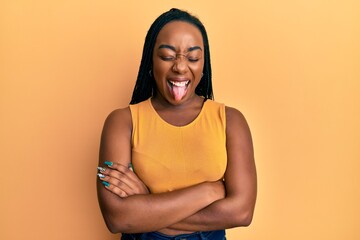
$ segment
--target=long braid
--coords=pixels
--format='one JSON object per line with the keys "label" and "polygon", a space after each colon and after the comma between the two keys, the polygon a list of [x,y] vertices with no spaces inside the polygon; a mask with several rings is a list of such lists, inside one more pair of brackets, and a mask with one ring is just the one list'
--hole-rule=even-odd
{"label": "long braid", "polygon": [[152,58],[154,46],[159,32],[166,24],[172,21],[184,21],[195,25],[200,31],[202,35],[204,44],[204,59],[205,57],[203,76],[195,91],[195,93],[208,99],[213,99],[212,80],[209,45],[207,35],[205,28],[198,18],[195,17],[184,11],[174,8],[164,13],[157,18],[151,26],[147,33],[145,40],[142,56],[137,79],[130,104],[135,104],[145,100],[156,94],[156,83],[151,73],[152,67]]}

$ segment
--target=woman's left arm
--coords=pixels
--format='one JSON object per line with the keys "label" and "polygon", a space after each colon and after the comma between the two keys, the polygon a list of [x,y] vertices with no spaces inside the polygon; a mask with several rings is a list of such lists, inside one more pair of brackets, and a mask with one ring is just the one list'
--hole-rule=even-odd
{"label": "woman's left arm", "polygon": [[252,220],[255,206],[257,191],[257,181],[252,140],[250,131],[247,123],[243,115],[237,110],[226,106],[226,144],[228,160],[227,169],[224,177],[225,181],[226,197],[213,203],[212,204],[180,222],[169,227],[168,229],[192,231],[207,231],[221,229],[225,229],[242,226],[248,226]]}

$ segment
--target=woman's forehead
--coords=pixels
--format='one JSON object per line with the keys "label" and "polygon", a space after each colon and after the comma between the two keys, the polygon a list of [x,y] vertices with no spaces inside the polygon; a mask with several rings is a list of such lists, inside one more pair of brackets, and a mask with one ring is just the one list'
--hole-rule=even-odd
{"label": "woman's forehead", "polygon": [[203,40],[202,35],[199,29],[194,25],[190,23],[181,21],[175,21],[167,24],[161,29],[157,37],[155,47],[164,44],[172,45],[177,48],[179,47],[183,47],[187,48],[197,46],[203,48]]}

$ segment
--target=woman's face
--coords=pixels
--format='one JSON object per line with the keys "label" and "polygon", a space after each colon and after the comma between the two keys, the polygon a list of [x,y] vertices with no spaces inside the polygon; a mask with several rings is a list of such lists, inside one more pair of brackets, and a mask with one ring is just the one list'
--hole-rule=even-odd
{"label": "woman's face", "polygon": [[185,101],[188,100],[195,95],[195,89],[201,80],[204,64],[204,52],[203,39],[200,31],[193,25],[189,23],[180,21],[175,21],[167,24],[161,29],[157,37],[153,53],[153,73],[157,87],[157,94],[159,94],[170,103],[176,105]]}

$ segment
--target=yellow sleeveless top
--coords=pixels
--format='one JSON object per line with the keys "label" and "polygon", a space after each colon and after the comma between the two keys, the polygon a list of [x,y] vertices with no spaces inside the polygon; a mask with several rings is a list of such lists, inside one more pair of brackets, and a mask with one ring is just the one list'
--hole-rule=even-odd
{"label": "yellow sleeveless top", "polygon": [[150,98],[140,103],[130,106],[133,127],[132,134],[132,162],[135,172],[146,185],[152,193],[158,193],[176,190],[207,181],[215,181],[223,178],[227,166],[225,105],[209,100],[205,101],[201,111],[195,120],[187,125],[179,127],[169,124],[161,118],[153,107]]}

